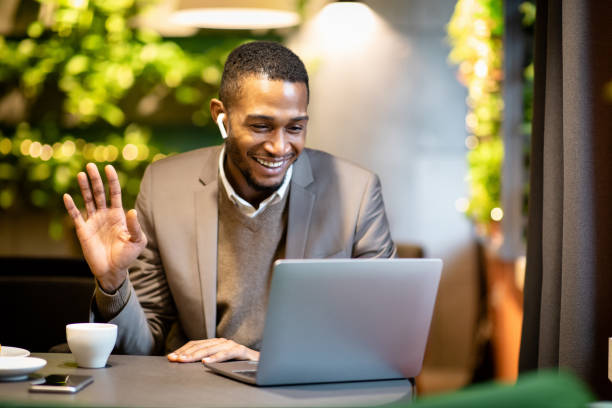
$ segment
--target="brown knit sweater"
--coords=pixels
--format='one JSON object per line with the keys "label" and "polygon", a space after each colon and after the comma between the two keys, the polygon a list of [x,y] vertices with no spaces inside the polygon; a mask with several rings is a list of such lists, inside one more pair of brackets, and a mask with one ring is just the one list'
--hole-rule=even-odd
{"label": "brown knit sweater", "polygon": [[268,207],[254,218],[250,218],[240,212],[236,206],[228,197],[222,185],[220,185],[219,192],[218,264],[217,293],[217,337],[228,338],[252,349],[259,350],[261,343],[273,264],[275,260],[284,256],[287,221],[286,203],[288,194],[279,202]]}

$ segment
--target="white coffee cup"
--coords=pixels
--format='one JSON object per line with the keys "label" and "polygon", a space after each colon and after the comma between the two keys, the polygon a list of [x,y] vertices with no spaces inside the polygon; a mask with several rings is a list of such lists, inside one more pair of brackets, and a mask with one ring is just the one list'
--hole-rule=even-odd
{"label": "white coffee cup", "polygon": [[106,366],[107,360],[115,345],[117,334],[117,326],[113,324],[103,323],[76,323],[66,325],[66,333],[68,345],[76,360],[78,366],[85,368],[101,368]]}

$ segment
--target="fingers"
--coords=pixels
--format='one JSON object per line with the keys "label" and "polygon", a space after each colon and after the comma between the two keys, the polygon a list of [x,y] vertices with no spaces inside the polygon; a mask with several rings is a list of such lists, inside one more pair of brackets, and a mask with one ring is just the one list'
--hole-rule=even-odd
{"label": "fingers", "polygon": [[68,194],[64,194],[63,197],[64,204],[66,208],[68,213],[77,227],[84,222],[84,221],[80,212],[74,203],[72,197]]}
{"label": "fingers", "polygon": [[224,347],[218,346],[219,350],[209,350],[213,353],[208,356],[203,358],[201,362],[208,363],[214,363],[226,361],[235,359],[242,360],[259,360],[259,353],[244,346],[236,343],[232,346]]}
{"label": "fingers", "polygon": [[179,359],[183,354],[183,352],[190,348],[195,342],[193,341],[189,341],[189,342],[173,352],[167,355],[167,358],[171,361],[179,361]]}
{"label": "fingers", "polygon": [[106,199],[105,195],[104,186],[100,174],[96,165],[92,163],[88,163],[86,166],[86,170],[91,182],[91,186],[93,191],[93,195],[97,209],[106,209]]}
{"label": "fingers", "polygon": [[88,217],[91,217],[96,212],[96,208],[91,191],[87,175],[83,172],[79,172],[77,175],[77,180],[85,205]]}
{"label": "fingers", "polygon": [[112,208],[122,208],[122,204],[121,189],[117,173],[112,165],[106,165],[105,168],[105,172],[109,187],[110,201]]}
{"label": "fingers", "polygon": [[[96,164],[90,163],[86,164],[86,172],[81,172],[77,174],[77,179],[83,198],[88,216],[89,218],[95,213],[97,209],[106,209],[106,199],[104,185]],[[111,208],[122,208],[122,204],[121,189],[117,173],[113,166],[107,164],[105,171],[109,187],[110,199]]]}
{"label": "fingers", "polygon": [[145,235],[143,233],[141,228],[137,217],[137,213],[135,209],[133,209],[127,212],[126,218],[126,222],[129,234],[130,234],[130,241],[136,243],[140,242],[146,239]]}
{"label": "fingers", "polygon": [[259,353],[235,342],[231,340],[221,339],[207,339],[209,340],[192,341],[167,356],[170,361],[179,362],[193,362],[201,360],[206,363],[226,361],[231,359],[250,360],[257,360],[259,357]]}
{"label": "fingers", "polygon": [[201,355],[203,350],[207,350],[229,342],[228,340],[221,338],[214,338],[216,339],[211,339],[200,341],[195,342],[189,347],[182,351],[181,355],[188,356],[192,357],[197,355],[196,360],[202,359]]}
{"label": "fingers", "polygon": [[190,341],[183,346],[167,356],[170,361],[181,362],[192,362],[201,360],[206,354],[200,355],[199,351],[204,350],[208,347],[216,345],[223,342],[227,341],[226,339],[214,338],[215,339],[210,339],[194,341]]}

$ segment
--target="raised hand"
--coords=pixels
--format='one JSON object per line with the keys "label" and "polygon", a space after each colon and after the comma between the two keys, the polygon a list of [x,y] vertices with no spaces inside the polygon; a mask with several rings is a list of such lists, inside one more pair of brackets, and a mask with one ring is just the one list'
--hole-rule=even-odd
{"label": "raised hand", "polygon": [[110,193],[110,208],[107,208],[104,186],[99,172],[96,165],[89,162],[86,167],[87,174],[81,171],[77,176],[78,183],[84,200],[88,220],[84,220],[70,195],[64,194],[63,198],[65,206],[75,225],[77,235],[83,251],[84,256],[92,272],[104,290],[112,293],[126,280],[128,266],[133,263],[143,249],[147,242],[138,222],[136,211],[132,209],[127,214],[123,211],[121,196],[121,189],[116,171],[110,164],[105,167],[105,171]]}

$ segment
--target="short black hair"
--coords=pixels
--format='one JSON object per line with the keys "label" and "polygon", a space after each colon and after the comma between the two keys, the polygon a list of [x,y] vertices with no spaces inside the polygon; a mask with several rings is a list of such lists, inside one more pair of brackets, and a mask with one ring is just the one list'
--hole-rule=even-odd
{"label": "short black hair", "polygon": [[228,110],[240,91],[240,83],[243,78],[249,76],[262,76],[271,80],[279,80],[305,84],[309,97],[309,80],[305,66],[298,56],[290,50],[279,43],[268,41],[256,41],[246,43],[234,49],[229,55],[224,66],[219,93],[219,98]]}

